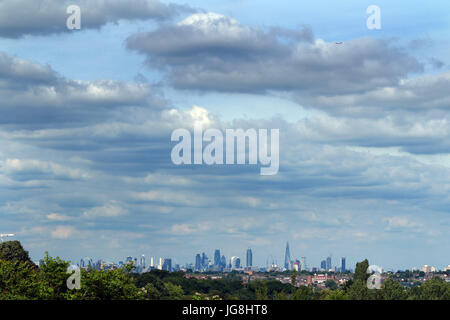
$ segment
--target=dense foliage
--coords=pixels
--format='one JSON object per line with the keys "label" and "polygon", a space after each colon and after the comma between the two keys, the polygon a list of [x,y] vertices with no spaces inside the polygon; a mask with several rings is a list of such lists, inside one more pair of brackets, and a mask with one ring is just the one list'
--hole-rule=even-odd
{"label": "dense foliage", "polygon": [[33,263],[30,258],[27,251],[24,249],[19,241],[8,241],[0,243],[0,260],[12,261],[17,262],[22,262],[30,264],[34,264]]}
{"label": "dense foliage", "polygon": [[220,279],[203,279],[187,278],[183,272],[167,272],[157,270],[141,274],[132,273],[131,267],[106,271],[98,270],[81,270],[81,288],[69,290],[66,283],[70,275],[66,271],[70,263],[59,258],[52,258],[47,253],[38,268],[30,261],[28,254],[17,241],[4,242],[0,247],[0,299],[46,299],[63,300],[84,299],[89,300],[100,299],[104,300],[119,299],[149,299],[153,300],[192,299],[196,300],[209,299],[232,299],[265,300],[273,299],[312,300],[406,300],[450,300],[450,284],[439,278],[435,278],[409,288],[402,285],[397,278],[407,276],[408,272],[394,275],[385,281],[380,290],[369,290],[366,285],[368,260],[358,263],[353,278],[344,285],[339,286],[333,281],[327,281],[322,289],[316,286],[293,286],[297,276],[296,272],[291,274],[292,279],[291,283],[282,283],[276,280],[242,282],[242,274],[231,273]]}

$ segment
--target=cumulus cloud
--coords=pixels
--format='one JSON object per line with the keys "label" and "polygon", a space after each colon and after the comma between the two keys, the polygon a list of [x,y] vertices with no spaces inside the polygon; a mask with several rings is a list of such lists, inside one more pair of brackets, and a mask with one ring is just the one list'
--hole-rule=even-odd
{"label": "cumulus cloud", "polygon": [[39,0],[35,1],[19,0],[0,0],[0,37],[13,38],[17,38],[26,35],[39,35],[66,32],[70,31],[66,28],[66,19],[70,16],[65,11],[69,5],[77,5],[81,8],[82,26],[83,29],[97,29],[108,23],[116,23],[122,20],[143,20],[152,19],[157,21],[161,21],[170,18],[178,13],[182,11],[191,11],[190,7],[172,4],[166,5],[157,0],[110,0],[106,1],[100,0]]}
{"label": "cumulus cloud", "polygon": [[170,204],[185,206],[200,206],[204,205],[207,201],[206,197],[185,191],[183,192],[164,189],[160,189],[156,190],[149,190],[151,191],[133,193],[133,197],[141,201],[157,203]]}
{"label": "cumulus cloud", "polygon": [[173,225],[170,229],[170,232],[176,235],[186,235],[190,234],[206,232],[210,230],[212,226],[212,224],[208,222],[205,222],[194,225],[190,224],[177,224]]}
{"label": "cumulus cloud", "polygon": [[117,217],[123,215],[127,213],[127,209],[123,208],[121,204],[116,201],[113,200],[101,206],[95,207],[92,208],[84,211],[82,215],[85,218],[112,217]]}
{"label": "cumulus cloud", "polygon": [[67,79],[59,75],[48,66],[43,66],[37,63],[15,57],[11,57],[0,51],[0,99],[3,103],[0,107],[0,125],[12,128],[39,128],[64,126],[80,126],[110,117],[112,111],[116,108],[140,106],[150,106],[156,108],[160,108],[166,104],[164,100],[148,83],[130,83],[119,81],[106,80],[90,81],[91,82]]}
{"label": "cumulus cloud", "polygon": [[51,221],[63,221],[70,220],[70,217],[66,215],[62,214],[55,213],[51,213],[47,215],[47,219]]}
{"label": "cumulus cloud", "polygon": [[422,224],[417,222],[410,218],[406,217],[397,216],[393,216],[385,219],[388,225],[387,228],[389,229],[398,228],[415,229],[419,229],[423,226]]}
{"label": "cumulus cloud", "polygon": [[447,111],[450,105],[450,98],[448,94],[448,89],[450,86],[450,72],[443,72],[438,74],[424,76],[401,80],[398,84],[391,86],[385,86],[357,93],[327,95],[305,96],[297,95],[297,101],[307,106],[323,109],[330,113],[335,114],[372,118],[385,115],[389,112],[393,113],[406,111],[422,113],[429,113],[434,110],[440,110]]}
{"label": "cumulus cloud", "polygon": [[344,93],[350,94],[395,85],[404,77],[410,73],[422,70],[422,65],[408,54],[388,41],[366,38],[350,40],[339,46],[313,37],[311,30],[306,27],[299,30],[287,30],[276,28],[265,30],[259,28],[246,26],[229,17],[211,13],[197,13],[173,26],[163,26],[154,31],[132,35],[127,41],[128,48],[145,54],[149,65],[167,71],[170,83],[177,88],[203,90],[237,92],[266,92],[271,90],[296,92],[329,96]]}
{"label": "cumulus cloud", "polygon": [[55,229],[51,231],[51,237],[57,239],[67,239],[71,237],[75,232],[76,230],[75,228],[70,226],[60,225],[61,226],[56,226],[56,228]]}
{"label": "cumulus cloud", "polygon": [[[284,93],[303,107],[323,110],[330,114],[355,118],[384,118],[389,112],[403,115],[407,112],[433,114],[435,118],[440,118],[450,105],[447,89],[450,85],[448,71],[423,76],[424,65],[408,53],[407,48],[396,44],[394,40],[388,40],[368,38],[351,39],[340,45],[315,38],[308,26],[298,30],[276,28],[261,28],[244,25],[232,18],[214,13],[196,13],[174,25],[164,25],[153,31],[135,34],[127,39],[128,48],[145,55],[148,66],[159,69],[165,73],[170,84],[179,89],[189,89],[199,91],[259,93]],[[429,58],[430,63],[440,70],[444,65],[435,58]]]}
{"label": "cumulus cloud", "polygon": [[47,175],[51,178],[81,179],[87,179],[90,177],[89,173],[83,171],[79,169],[67,167],[53,162],[44,161],[33,159],[13,159],[7,158],[1,167],[2,171],[13,176],[18,174],[23,175]]}
{"label": "cumulus cloud", "polygon": [[431,154],[446,153],[450,151],[450,147],[449,138],[450,134],[449,117],[444,113],[439,113],[436,115],[427,116],[423,113],[415,114],[392,113],[388,116],[380,118],[369,118],[337,117],[326,115],[317,115],[297,122],[294,130],[306,140],[337,145],[349,145],[363,147],[387,148],[396,147],[399,151],[415,154]]}

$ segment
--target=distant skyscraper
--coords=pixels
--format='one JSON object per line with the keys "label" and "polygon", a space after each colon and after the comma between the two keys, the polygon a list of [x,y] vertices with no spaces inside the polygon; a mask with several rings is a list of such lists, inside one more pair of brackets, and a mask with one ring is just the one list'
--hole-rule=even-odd
{"label": "distant skyscraper", "polygon": [[236,269],[236,268],[240,268],[240,258],[236,256],[233,256],[230,260],[230,262],[231,268]]}
{"label": "distant skyscraper", "polygon": [[162,270],[163,266],[163,261],[161,257],[160,257],[158,266],[157,267],[158,270]]}
{"label": "distant skyscraper", "polygon": [[214,266],[219,267],[220,265],[220,258],[221,260],[220,250],[218,249],[216,249],[214,255]]}
{"label": "distant skyscraper", "polygon": [[300,260],[300,270],[303,271],[307,270],[306,259],[306,257],[301,257]]}
{"label": "distant skyscraper", "polygon": [[331,269],[332,268],[331,264],[332,265],[331,261],[331,257],[330,256],[326,258],[326,269],[327,271]]}
{"label": "distant skyscraper", "polygon": [[151,257],[150,262],[150,267],[153,268],[154,268],[154,257]]}
{"label": "distant skyscraper", "polygon": [[285,258],[284,265],[285,269],[290,270],[291,261],[290,252],[289,244],[287,241],[286,245]]}
{"label": "distant skyscraper", "polygon": [[195,271],[200,271],[201,269],[201,258],[200,254],[197,254],[195,260]]}
{"label": "distant skyscraper", "polygon": [[207,256],[203,251],[201,259],[201,264],[202,268],[207,268],[208,266],[208,258]]}
{"label": "distant skyscraper", "polygon": [[169,271],[169,272],[172,271],[172,260],[169,258],[165,258],[164,261],[163,265],[162,270]]}
{"label": "distant skyscraper", "polygon": [[252,267],[253,263],[252,265],[252,251],[249,247],[247,250],[246,257],[246,266],[248,267]]}
{"label": "distant skyscraper", "polygon": [[140,266],[142,269],[142,271],[145,267],[145,256],[146,255],[142,254],[140,260]]}
{"label": "distant skyscraper", "polygon": [[341,262],[341,272],[345,272],[346,270],[346,258],[344,257],[342,257]]}
{"label": "distant skyscraper", "polygon": [[222,269],[226,268],[226,258],[223,254],[220,261],[220,268]]}
{"label": "distant skyscraper", "polygon": [[326,260],[322,260],[320,265],[320,269],[321,269],[325,270],[326,268]]}

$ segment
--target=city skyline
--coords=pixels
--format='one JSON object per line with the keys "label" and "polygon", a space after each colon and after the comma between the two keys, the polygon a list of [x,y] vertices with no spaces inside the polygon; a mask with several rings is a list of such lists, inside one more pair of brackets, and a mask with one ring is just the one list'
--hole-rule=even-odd
{"label": "city skyline", "polygon": [[[142,266],[142,260],[147,267],[152,267],[155,269],[166,270],[165,265],[168,259],[171,266],[177,265],[181,268],[186,268],[189,266],[194,271],[222,271],[222,269],[238,269],[243,270],[248,266],[246,257],[233,254],[229,256],[221,254],[221,249],[215,249],[211,255],[202,250],[201,253],[196,253],[192,260],[182,261],[175,256],[166,255],[160,256],[141,254],[134,258],[135,266]],[[349,263],[346,256],[338,257],[333,264],[332,253],[316,263],[314,262],[306,263],[307,257],[303,257],[298,256],[291,257],[289,270],[285,268],[278,260],[273,258],[273,255],[269,254],[265,264],[256,264],[252,263],[252,268],[259,269],[271,269],[271,262],[275,262],[276,267],[283,271],[287,270],[291,271],[295,269],[294,264],[298,262],[302,267],[300,271],[305,270],[309,272],[327,272],[332,271],[337,272],[348,271],[352,272],[356,264],[367,258],[361,258]],[[124,258],[114,259],[104,259],[101,257],[92,258],[87,256],[77,260],[71,260],[72,264],[80,265],[79,261],[89,259],[92,263],[102,261],[119,265],[132,260],[132,255]],[[424,266],[430,266],[439,270],[444,270],[450,266],[450,264],[446,264],[442,266],[424,263],[404,268],[395,268],[387,266],[380,266],[386,271],[401,271],[419,269]],[[221,269],[216,269],[217,263],[222,264],[225,257],[226,266]],[[253,263],[253,251],[250,247],[243,251],[247,256],[249,249],[251,252],[251,259]],[[236,257],[239,261],[239,267],[235,267],[234,264]],[[219,253],[220,258],[216,261],[216,253]],[[154,263],[154,259],[159,259],[159,263]],[[290,248],[287,241],[285,249]],[[146,258],[152,259],[145,264]],[[369,260],[370,264],[378,265]],[[286,251],[283,257],[286,258]],[[269,256],[273,259],[269,261]],[[205,269],[206,265],[210,268]],[[138,263],[138,257],[141,257]],[[303,268],[306,264],[306,269]]]}
{"label": "city skyline", "polygon": [[[190,270],[194,272],[229,272],[233,270],[238,270],[242,271],[247,269],[257,271],[268,271],[275,266],[259,265],[255,265],[251,267],[241,265],[237,267],[233,265],[233,258],[241,259],[237,256],[232,256],[227,264],[226,268],[218,270],[214,268],[215,264],[209,259],[207,260],[209,268],[207,269],[197,268],[197,257],[201,257],[203,256],[197,253],[193,263],[192,262],[178,263],[172,264],[172,261],[176,261],[176,258],[167,258],[159,257],[159,263],[155,264],[151,263],[147,264],[142,264],[142,258],[138,264],[136,258],[129,256],[122,260],[116,261],[100,259],[93,259],[89,257],[85,257],[79,260],[81,262],[71,261],[71,265],[77,265],[81,267],[87,267],[88,265],[97,265],[101,262],[108,264],[113,264],[119,266],[124,266],[127,261],[134,261],[134,264],[137,268],[138,272],[146,272],[150,270],[150,268],[155,270],[176,271],[180,271],[184,269]],[[318,266],[309,266],[304,269],[298,270],[294,268],[286,270],[279,265],[275,265],[280,272],[287,271],[293,271],[301,272],[301,271],[325,273],[334,272],[340,273],[345,272],[353,272],[356,264],[357,263],[363,261],[356,261],[354,265],[349,268],[346,262],[346,257],[341,257],[339,261],[336,265],[330,265],[323,268]],[[450,269],[450,265],[440,266],[424,264],[422,265],[416,266],[404,269],[385,268],[380,266],[382,270],[387,272],[410,271],[416,271],[433,272],[449,270]],[[294,264],[302,261],[297,259],[292,261]],[[326,260],[322,260],[321,263],[325,262],[331,257],[327,257]],[[152,262],[154,258],[156,256],[150,256]],[[301,259],[306,259],[306,257],[301,257]],[[90,263],[86,263],[86,261],[90,261]],[[139,268],[143,266],[144,269]]]}

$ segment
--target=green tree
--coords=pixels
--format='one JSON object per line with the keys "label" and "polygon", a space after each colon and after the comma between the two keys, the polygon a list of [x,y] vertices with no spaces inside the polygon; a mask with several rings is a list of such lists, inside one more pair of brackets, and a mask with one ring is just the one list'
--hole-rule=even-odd
{"label": "green tree", "polygon": [[328,279],[325,283],[325,287],[331,290],[336,290],[338,287],[336,283],[333,279]]}
{"label": "green tree", "polygon": [[450,300],[450,284],[445,282],[443,279],[436,277],[429,280],[422,284],[421,286],[415,293],[414,299],[425,300]]}
{"label": "green tree", "polygon": [[294,270],[293,269],[291,276],[291,285],[295,287],[296,286],[297,272]]}
{"label": "green tree", "polygon": [[382,299],[387,300],[404,300],[408,298],[408,295],[406,291],[400,283],[396,281],[390,280],[392,279],[387,279],[384,283],[381,290],[381,295]]}
{"label": "green tree", "polygon": [[48,255],[46,251],[44,259],[40,260],[39,275],[39,279],[48,286],[51,290],[51,295],[50,299],[55,299],[59,300],[66,299],[70,299],[73,292],[70,291],[67,286],[67,279],[71,276],[67,272],[70,262],[60,259],[59,257],[53,258]]}
{"label": "green tree", "polygon": [[73,290],[75,299],[92,300],[118,300],[139,299],[144,298],[145,295],[143,291],[138,289],[135,285],[133,280],[127,271],[122,268],[107,271],[99,270],[92,270],[86,271],[82,270],[81,275],[81,290]]}
{"label": "green tree", "polygon": [[183,297],[183,290],[181,286],[170,283],[172,282],[168,282],[164,284],[169,294],[168,298],[171,300],[181,300]]}
{"label": "green tree", "polygon": [[369,276],[370,276],[367,272],[368,266],[369,268],[369,263],[367,259],[366,259],[361,262],[358,262],[356,265],[354,276],[354,280],[360,280],[366,282]]}
{"label": "green tree", "polygon": [[15,261],[28,263],[34,266],[34,264],[31,260],[29,256],[27,251],[23,248],[20,242],[15,240],[16,241],[8,241],[1,243],[0,244],[0,260]]}
{"label": "green tree", "polygon": [[307,286],[300,286],[294,291],[291,298],[293,299],[291,300],[310,300],[314,299],[314,293],[312,288]]}
{"label": "green tree", "polygon": [[160,300],[161,298],[161,294],[158,290],[152,283],[149,283],[144,287],[145,291],[145,298],[151,300]]}
{"label": "green tree", "polygon": [[374,295],[370,292],[374,290],[369,290],[365,281],[360,279],[355,279],[352,284],[348,287],[347,292],[346,292],[350,299],[355,300],[372,300]]}
{"label": "green tree", "polygon": [[287,295],[284,291],[279,291],[281,292],[276,292],[274,296],[274,300],[288,300],[288,296]]}
{"label": "green tree", "polygon": [[31,299],[46,299],[50,297],[51,293],[50,288],[45,286],[46,285],[39,281],[35,267],[27,262],[11,261],[0,260],[0,299],[12,299],[16,300]]}
{"label": "green tree", "polygon": [[268,300],[268,287],[266,283],[267,282],[261,283],[258,282],[257,287],[255,291],[256,295],[256,300]]}
{"label": "green tree", "polygon": [[347,293],[343,290],[325,290],[325,295],[323,299],[326,300],[348,300],[350,299]]}

